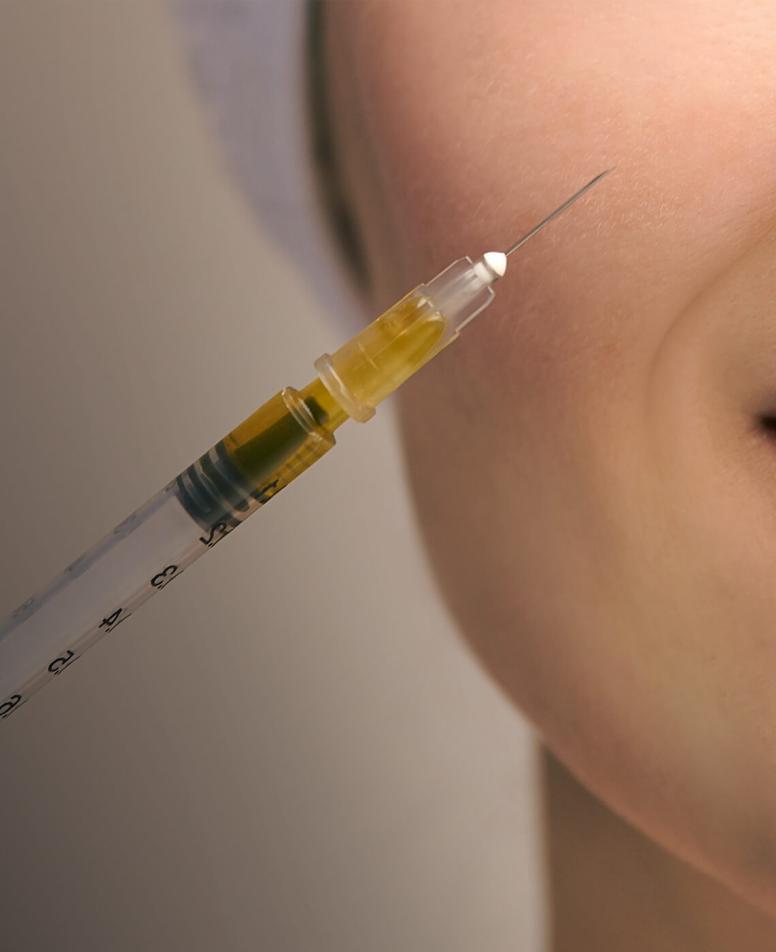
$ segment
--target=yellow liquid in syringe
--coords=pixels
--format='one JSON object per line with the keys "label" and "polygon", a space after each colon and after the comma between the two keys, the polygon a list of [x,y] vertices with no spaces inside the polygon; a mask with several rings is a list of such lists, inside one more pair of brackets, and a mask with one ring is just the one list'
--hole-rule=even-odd
{"label": "yellow liquid in syringe", "polygon": [[368,419],[375,407],[439,352],[447,322],[418,291],[411,293],[361,331],[328,359],[346,395],[335,393],[318,377],[301,390],[286,388],[262,406],[224,438],[221,444],[232,463],[262,502],[267,500],[335,445],[334,432],[352,416],[345,408],[353,403],[364,408]]}

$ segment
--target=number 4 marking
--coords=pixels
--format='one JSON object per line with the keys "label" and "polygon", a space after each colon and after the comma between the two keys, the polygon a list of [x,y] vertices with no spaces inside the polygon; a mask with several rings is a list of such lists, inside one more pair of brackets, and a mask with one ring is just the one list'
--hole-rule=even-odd
{"label": "number 4 marking", "polygon": [[98,628],[104,628],[106,632],[111,632],[119,624],[131,616],[131,612],[125,612],[123,608],[118,608],[100,622]]}

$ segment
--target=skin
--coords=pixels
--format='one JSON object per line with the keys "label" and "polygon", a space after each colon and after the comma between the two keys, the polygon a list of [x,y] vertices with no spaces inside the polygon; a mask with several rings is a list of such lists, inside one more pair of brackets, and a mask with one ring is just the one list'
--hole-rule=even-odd
{"label": "skin", "polygon": [[776,408],[776,5],[758,0],[592,0],[588,3],[502,0],[337,0],[327,5],[326,46],[329,89],[341,166],[372,269],[371,307],[385,306],[457,257],[505,247],[595,174],[615,164],[616,171],[512,260],[495,305],[399,393],[402,434],[419,523],[441,589],[464,634],[492,675],[537,727],[546,746],[547,833],[554,906],[554,949],[757,949],[776,948],[776,586],[776,438],[766,419]]}

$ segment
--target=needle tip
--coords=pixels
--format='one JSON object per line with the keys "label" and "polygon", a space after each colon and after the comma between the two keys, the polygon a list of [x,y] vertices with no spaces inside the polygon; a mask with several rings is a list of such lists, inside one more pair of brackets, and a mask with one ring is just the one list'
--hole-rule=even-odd
{"label": "needle tip", "polygon": [[528,241],[537,234],[548,224],[573,204],[604,177],[614,170],[617,166],[613,166],[603,171],[597,175],[575,193],[510,247],[504,254],[508,258]]}

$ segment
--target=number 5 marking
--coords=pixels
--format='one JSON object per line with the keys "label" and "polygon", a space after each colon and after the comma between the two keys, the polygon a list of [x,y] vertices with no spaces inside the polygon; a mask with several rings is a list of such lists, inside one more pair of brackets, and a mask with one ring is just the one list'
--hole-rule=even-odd
{"label": "number 5 marking", "polygon": [[[207,536],[200,536],[198,540],[209,548],[215,546],[228,532],[228,528],[226,523],[222,521],[217,523],[211,527]],[[216,534],[218,534],[218,538],[216,538]]]}

